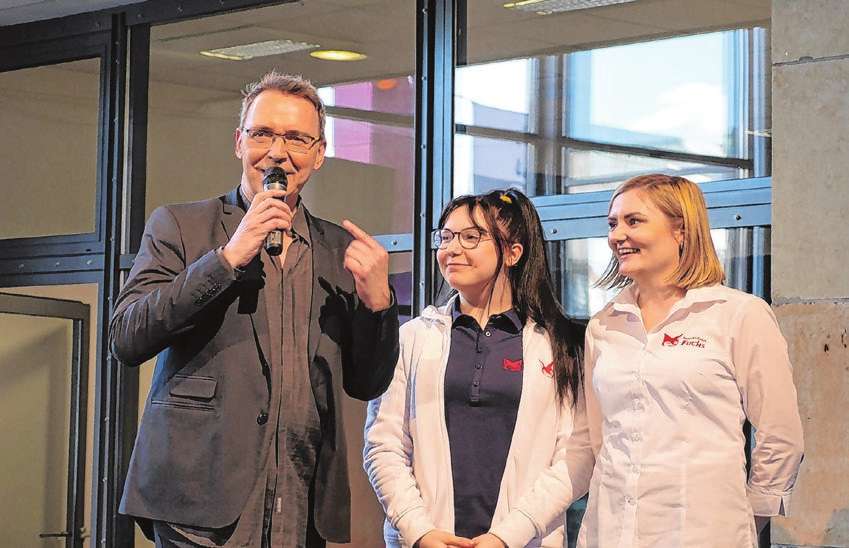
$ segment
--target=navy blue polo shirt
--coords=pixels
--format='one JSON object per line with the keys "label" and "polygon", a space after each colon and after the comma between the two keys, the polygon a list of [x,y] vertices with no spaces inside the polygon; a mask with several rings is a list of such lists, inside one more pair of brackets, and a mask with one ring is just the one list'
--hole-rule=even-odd
{"label": "navy blue polo shirt", "polygon": [[450,349],[445,376],[445,410],[450,447],[454,494],[455,520],[455,534],[469,538],[473,538],[488,531],[491,525],[515,425],[522,389],[523,365],[522,350],[522,328],[524,323],[515,309],[492,316],[483,330],[473,317],[459,313],[459,299],[454,306]]}

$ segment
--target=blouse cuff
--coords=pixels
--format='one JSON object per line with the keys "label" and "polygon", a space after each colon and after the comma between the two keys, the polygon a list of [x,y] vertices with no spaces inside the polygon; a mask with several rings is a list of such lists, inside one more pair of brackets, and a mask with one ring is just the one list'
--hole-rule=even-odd
{"label": "blouse cuff", "polygon": [[789,507],[792,491],[776,492],[766,492],[747,486],[747,493],[750,504],[753,510],[753,514],[757,516],[769,517],[776,516],[785,516],[789,515]]}

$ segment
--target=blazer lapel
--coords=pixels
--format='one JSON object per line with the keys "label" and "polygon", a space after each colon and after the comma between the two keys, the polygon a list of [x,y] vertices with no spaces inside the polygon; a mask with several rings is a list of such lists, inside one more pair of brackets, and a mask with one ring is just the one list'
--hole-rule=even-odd
{"label": "blazer lapel", "polygon": [[316,354],[321,331],[320,320],[320,313],[327,300],[328,294],[327,280],[335,279],[329,269],[333,269],[334,259],[323,232],[317,228],[309,212],[305,210],[309,226],[310,238],[312,243],[313,277],[312,299],[310,319],[310,335],[308,348],[309,354],[309,363],[312,363]]}
{"label": "blazer lapel", "polygon": [[[281,362],[282,356],[280,303],[272,303],[275,295],[279,297],[280,291],[263,291],[266,284],[280,284],[279,272],[263,248],[260,252],[245,268],[244,292],[258,291],[260,295],[240,296],[240,301],[244,298],[255,302],[255,310],[245,311],[250,314],[253,329],[263,356],[269,365]],[[239,186],[226,195],[221,197],[223,204],[221,221],[227,240],[221,244],[226,244],[236,231],[246,213],[239,204]],[[268,381],[273,382],[269,375]]]}

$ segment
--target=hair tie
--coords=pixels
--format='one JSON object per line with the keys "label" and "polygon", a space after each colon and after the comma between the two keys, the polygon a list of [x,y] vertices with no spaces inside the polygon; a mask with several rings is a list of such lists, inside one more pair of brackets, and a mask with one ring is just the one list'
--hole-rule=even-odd
{"label": "hair tie", "polygon": [[502,194],[500,197],[501,200],[507,203],[512,204],[512,200],[511,197],[505,194]]}

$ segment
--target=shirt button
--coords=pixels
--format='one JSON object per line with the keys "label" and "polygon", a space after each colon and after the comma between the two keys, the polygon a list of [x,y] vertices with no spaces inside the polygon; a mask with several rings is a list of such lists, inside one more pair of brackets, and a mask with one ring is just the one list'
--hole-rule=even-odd
{"label": "shirt button", "polygon": [[258,414],[256,421],[257,420],[258,425],[263,425],[267,423],[268,419],[268,413],[264,411],[263,411]]}
{"label": "shirt button", "polygon": [[473,386],[477,387],[480,384],[479,381],[474,381],[473,384]]}
{"label": "shirt button", "polygon": [[632,434],[632,440],[637,442],[641,440],[642,439],[640,433],[636,433],[636,432]]}
{"label": "shirt button", "polygon": [[627,496],[625,500],[628,505],[634,505],[635,501],[634,497],[630,496]]}
{"label": "shirt button", "polygon": [[474,367],[476,367],[476,369],[482,369],[483,365],[482,367],[482,364],[478,364]]}

